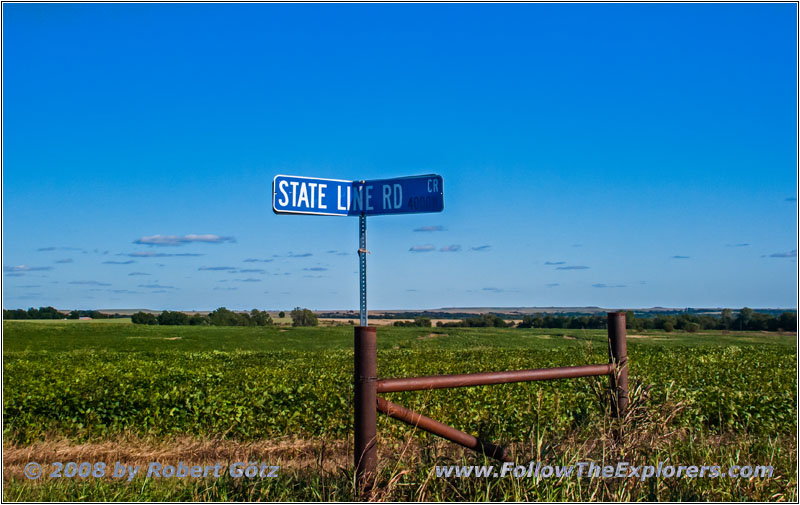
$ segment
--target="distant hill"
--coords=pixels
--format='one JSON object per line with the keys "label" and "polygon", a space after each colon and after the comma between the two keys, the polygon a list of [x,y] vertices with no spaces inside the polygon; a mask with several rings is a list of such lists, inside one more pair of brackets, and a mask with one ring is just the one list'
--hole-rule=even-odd
{"label": "distant hill", "polygon": [[[519,318],[526,315],[541,314],[555,314],[567,316],[573,316],[594,315],[623,310],[632,310],[637,317],[653,317],[659,315],[695,314],[702,315],[719,315],[724,308],[670,308],[662,307],[627,309],[623,308],[579,307],[444,307],[446,308],[411,310],[370,310],[368,315],[386,319],[405,319],[421,316],[442,319],[458,319],[475,315],[492,313],[505,318]],[[314,311],[321,317],[330,318],[348,318],[357,317],[359,311],[353,310]],[[796,312],[796,309],[774,308],[758,308],[753,310],[758,313],[778,315],[784,312]],[[735,313],[740,308],[732,308]]]}
{"label": "distant hill", "polygon": [[[415,310],[409,309],[369,310],[370,317],[388,319],[408,319],[420,316],[438,319],[460,319],[480,314],[491,313],[509,319],[521,319],[521,316],[539,314],[555,314],[567,316],[577,316],[603,314],[610,311],[632,310],[637,317],[653,317],[659,315],[695,314],[720,316],[723,307],[707,308],[677,308],[659,307],[628,309],[623,307],[607,308],[593,306],[577,307],[554,307],[449,307]],[[358,318],[358,310],[349,310],[334,309],[313,311],[316,315],[326,318]],[[108,315],[117,314],[128,316],[140,312],[159,314],[164,309],[95,309]],[[798,312],[793,308],[753,308],[755,312],[778,316],[784,312]],[[184,313],[206,315],[210,310],[183,310]],[[278,312],[282,310],[288,312],[291,308],[267,309],[268,312]],[[735,313],[741,307],[730,307]],[[58,309],[66,313],[73,309]],[[239,309],[234,312],[244,312]]]}

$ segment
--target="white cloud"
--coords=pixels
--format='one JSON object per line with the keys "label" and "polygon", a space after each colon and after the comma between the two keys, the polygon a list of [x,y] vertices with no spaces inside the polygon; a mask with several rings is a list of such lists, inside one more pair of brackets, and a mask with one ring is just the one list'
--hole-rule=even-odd
{"label": "white cloud", "polygon": [[158,246],[179,246],[194,242],[207,243],[214,243],[216,244],[228,242],[235,242],[234,237],[227,237],[211,234],[189,234],[184,236],[168,235],[162,235],[146,236],[134,241],[135,244]]}
{"label": "white cloud", "polygon": [[797,256],[797,251],[796,249],[788,252],[774,253],[769,256],[769,257],[776,258],[796,258]]}
{"label": "white cloud", "polygon": [[138,251],[129,254],[126,256],[135,257],[192,257],[203,256],[203,254],[193,253],[159,253],[148,251]]}
{"label": "white cloud", "polygon": [[4,267],[4,272],[18,272],[39,271],[45,271],[52,270],[52,267],[35,267],[24,265],[16,265],[18,266]]}

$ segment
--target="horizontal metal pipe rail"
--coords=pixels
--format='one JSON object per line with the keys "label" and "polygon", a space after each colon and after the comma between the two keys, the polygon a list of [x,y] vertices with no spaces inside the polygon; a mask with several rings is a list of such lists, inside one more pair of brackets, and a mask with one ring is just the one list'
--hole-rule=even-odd
{"label": "horizontal metal pipe rail", "polygon": [[381,393],[438,389],[533,381],[595,376],[610,375],[614,373],[614,363],[609,364],[574,366],[540,369],[531,369],[512,371],[490,372],[463,374],[384,379],[377,382],[377,393]]}
{"label": "horizontal metal pipe rail", "polygon": [[448,440],[501,461],[513,461],[508,456],[504,448],[485,441],[454,428],[381,398],[377,396],[377,410],[393,418]]}

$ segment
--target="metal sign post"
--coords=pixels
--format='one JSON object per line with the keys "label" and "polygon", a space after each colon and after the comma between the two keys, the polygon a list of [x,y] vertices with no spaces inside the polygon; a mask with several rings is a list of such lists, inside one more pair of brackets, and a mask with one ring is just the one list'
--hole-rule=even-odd
{"label": "metal sign post", "polygon": [[366,255],[368,252],[366,249],[366,217],[363,212],[359,217],[359,247],[358,251],[359,257],[360,289],[360,326],[365,327],[368,325],[367,303],[367,289],[366,266]]}

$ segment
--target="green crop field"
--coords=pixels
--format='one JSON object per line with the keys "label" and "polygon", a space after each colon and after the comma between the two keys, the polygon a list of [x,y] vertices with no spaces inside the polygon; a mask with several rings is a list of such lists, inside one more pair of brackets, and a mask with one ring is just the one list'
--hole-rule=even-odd
{"label": "green crop field", "polygon": [[[4,500],[19,500],[203,500],[352,501],[352,328],[141,326],[127,322],[5,321],[3,325]],[[673,500],[797,501],[797,396],[795,334],[651,332],[628,336],[632,404],[628,418],[619,423],[607,414],[607,377],[599,377],[385,395],[388,399],[467,432],[507,445],[520,465],[532,460],[558,465],[592,460],[604,464],[654,464],[667,460],[676,465],[772,465],[773,475],[767,478],[604,479],[558,478],[436,478],[435,465],[496,463],[393,420],[379,417],[379,472],[369,498],[394,501],[613,500]],[[602,363],[607,361],[605,331],[589,330],[379,327],[378,333],[378,370],[380,378]],[[175,462],[205,464],[241,458],[281,466],[277,479],[149,479],[139,476],[129,482],[107,478],[27,479],[21,471],[27,462]]]}

